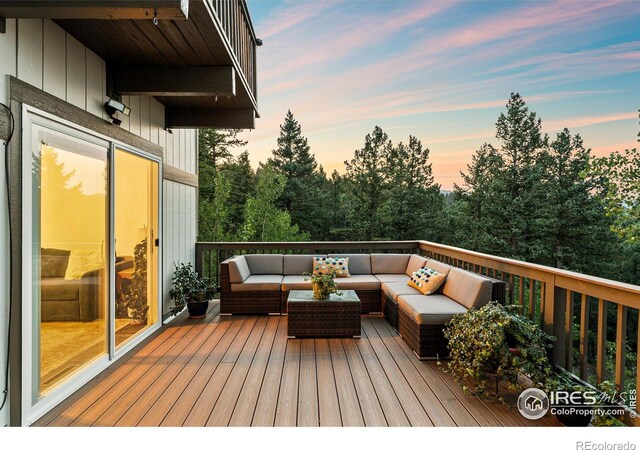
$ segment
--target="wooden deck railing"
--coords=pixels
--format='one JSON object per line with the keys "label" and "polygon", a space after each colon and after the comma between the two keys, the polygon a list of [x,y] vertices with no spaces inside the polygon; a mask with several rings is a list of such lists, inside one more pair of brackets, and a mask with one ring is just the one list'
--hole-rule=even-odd
{"label": "wooden deck railing", "polygon": [[[536,322],[548,333],[556,337],[551,357],[555,364],[573,373],[587,383],[595,384],[605,380],[614,381],[619,391],[640,390],[640,359],[636,358],[640,351],[640,329],[638,315],[640,304],[640,286],[628,284],[517,260],[509,259],[425,241],[351,241],[347,242],[276,242],[196,243],[196,269],[214,280],[218,277],[220,262],[236,254],[257,253],[351,253],[392,252],[417,253],[468,270],[504,280],[508,283],[507,303],[521,305],[523,313]],[[629,349],[629,338],[633,332],[637,338],[635,348]],[[636,355],[635,368],[628,364]],[[580,338],[574,347],[574,332]],[[637,406],[631,402],[632,407],[638,411]]]}
{"label": "wooden deck railing", "polygon": [[255,105],[257,97],[256,54],[256,44],[257,40],[247,7],[246,0],[206,0],[212,7],[218,25],[222,30],[231,54],[234,56],[237,67],[242,74],[247,84],[248,90]]}

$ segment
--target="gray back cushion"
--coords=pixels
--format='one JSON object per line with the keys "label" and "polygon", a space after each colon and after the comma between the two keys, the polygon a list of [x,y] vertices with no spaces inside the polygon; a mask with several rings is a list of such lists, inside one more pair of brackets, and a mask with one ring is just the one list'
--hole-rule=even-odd
{"label": "gray back cushion", "polygon": [[442,293],[462,305],[468,308],[479,308],[490,302],[492,293],[492,282],[487,278],[471,272],[458,268],[451,268],[443,288]]}
{"label": "gray back cushion", "polygon": [[241,283],[245,281],[251,274],[245,258],[246,257],[241,255],[230,259],[228,263],[229,267],[229,275],[231,283]]}
{"label": "gray back cushion", "polygon": [[333,258],[342,258],[349,257],[349,272],[351,275],[372,274],[371,267],[371,259],[369,254],[329,254],[328,257]]}
{"label": "gray back cushion", "polygon": [[251,255],[244,255],[248,265],[251,275],[283,275],[283,254],[253,254]]}
{"label": "gray back cushion", "polygon": [[429,259],[426,263],[424,267],[432,269],[440,273],[448,274],[453,267],[447,264],[438,261],[433,259]]}
{"label": "gray back cushion", "polygon": [[421,256],[416,254],[412,254],[408,262],[406,270],[406,275],[411,276],[419,269],[423,267],[428,260],[427,258]]}
{"label": "gray back cushion", "polygon": [[71,252],[69,250],[65,250],[50,248],[41,248],[41,261],[40,274],[41,278],[64,278],[66,273]]}
{"label": "gray back cushion", "polygon": [[371,265],[373,274],[404,274],[411,255],[407,254],[371,254]]}
{"label": "gray back cushion", "polygon": [[327,255],[284,255],[283,272],[284,275],[300,275],[305,272],[312,273],[313,269],[313,257],[318,256],[324,257]]}

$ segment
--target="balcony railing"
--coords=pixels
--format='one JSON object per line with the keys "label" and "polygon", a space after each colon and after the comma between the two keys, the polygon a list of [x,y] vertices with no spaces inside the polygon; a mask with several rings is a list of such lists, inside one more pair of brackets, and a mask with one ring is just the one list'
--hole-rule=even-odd
{"label": "balcony railing", "polygon": [[[318,254],[329,253],[418,253],[454,266],[503,280],[508,283],[507,303],[521,305],[523,313],[556,338],[551,359],[556,365],[573,373],[585,382],[593,384],[608,380],[614,381],[619,391],[626,391],[630,384],[640,391],[640,359],[636,358],[636,380],[626,380],[628,341],[629,333],[637,333],[636,356],[640,353],[640,320],[628,321],[629,317],[637,318],[640,306],[640,286],[633,285],[526,262],[476,252],[426,241],[351,241],[347,242],[225,242],[196,244],[196,270],[219,282],[219,264],[233,255],[251,253]],[[615,354],[608,356],[607,342],[614,342]],[[574,332],[579,334],[579,345],[574,349]],[[626,417],[627,421],[637,425],[637,419]],[[632,322],[637,329],[629,329]]]}
{"label": "balcony railing", "polygon": [[213,10],[218,25],[224,33],[224,37],[231,53],[235,59],[236,67],[242,74],[248,86],[247,87],[254,103],[257,98],[256,55],[256,37],[245,0],[207,0]]}

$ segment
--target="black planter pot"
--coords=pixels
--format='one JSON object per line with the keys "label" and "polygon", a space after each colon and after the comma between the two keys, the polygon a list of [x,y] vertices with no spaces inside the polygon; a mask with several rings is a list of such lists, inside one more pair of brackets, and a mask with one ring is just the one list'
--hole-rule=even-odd
{"label": "black planter pot", "polygon": [[592,414],[585,415],[577,414],[559,414],[555,417],[563,424],[568,427],[585,427],[589,426],[590,422],[591,422]]}
{"label": "black planter pot", "polygon": [[209,301],[204,301],[202,302],[188,302],[187,307],[189,314],[189,318],[200,318],[205,317],[209,305]]}

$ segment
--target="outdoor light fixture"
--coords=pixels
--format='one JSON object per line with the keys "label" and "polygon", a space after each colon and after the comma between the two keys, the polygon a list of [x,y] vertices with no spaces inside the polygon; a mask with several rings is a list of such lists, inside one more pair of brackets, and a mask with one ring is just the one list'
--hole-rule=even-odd
{"label": "outdoor light fixture", "polygon": [[262,39],[258,38],[256,38],[256,46],[262,46],[263,44],[263,43]]}
{"label": "outdoor light fixture", "polygon": [[123,103],[115,99],[109,97],[109,99],[104,105],[106,113],[109,115],[112,120],[112,123],[118,126],[123,122],[115,117],[116,112],[119,112],[128,117],[130,115],[131,109]]}

